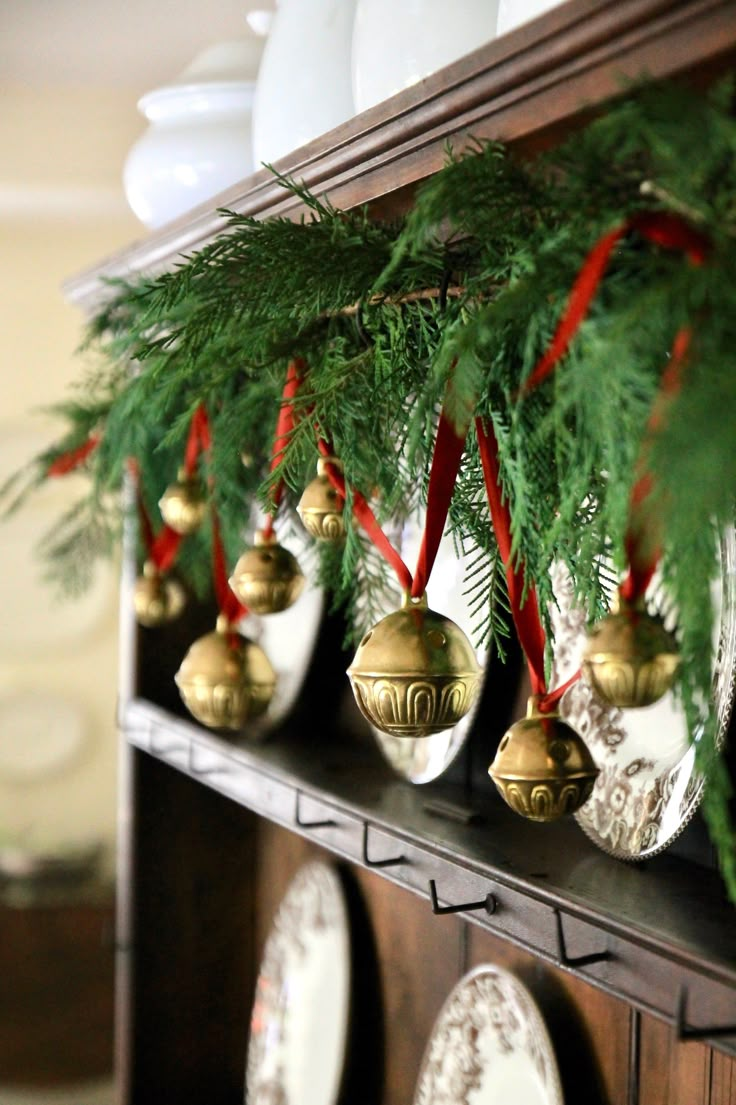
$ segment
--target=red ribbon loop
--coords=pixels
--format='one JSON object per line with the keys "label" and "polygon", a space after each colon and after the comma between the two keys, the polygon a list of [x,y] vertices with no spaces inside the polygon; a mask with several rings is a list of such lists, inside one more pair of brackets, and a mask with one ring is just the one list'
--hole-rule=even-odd
{"label": "red ribbon loop", "polygon": [[211,436],[208,417],[204,404],[200,404],[196,409],[192,417],[185,450],[184,465],[186,476],[190,479],[195,475],[200,454],[209,451],[211,447]]}
{"label": "red ribbon loop", "polygon": [[424,594],[437,555],[464,451],[467,428],[459,435],[443,411],[440,417],[430,473],[425,526],[411,591],[412,597],[419,598]]}
{"label": "red ribbon loop", "polygon": [[543,712],[551,710],[560,695],[547,694],[544,661],[546,639],[539,614],[538,602],[535,587],[526,585],[524,567],[519,562],[514,568],[512,554],[511,514],[501,486],[497,439],[491,423],[487,429],[482,419],[478,418],[475,423],[481,461],[491,517],[499,553],[505,569],[511,610],[519,641],[527,659],[533,694],[540,697],[539,708]]}
{"label": "red ribbon loop", "polygon": [[625,224],[627,229],[636,229],[651,242],[668,249],[678,250],[686,254],[690,262],[696,266],[704,263],[710,250],[710,240],[678,215],[665,212],[644,212],[634,216]]}
{"label": "red ribbon loop", "polygon": [[[413,582],[410,571],[397,551],[391,544],[377,520],[368,502],[360,492],[353,488],[352,492],[353,514],[380,553],[395,572],[403,591],[411,593]],[[344,474],[335,464],[329,463],[329,458],[334,456],[329,444],[320,438],[318,442],[319,451],[328,462],[324,467],[325,473],[331,484],[344,501],[347,492]]]}
{"label": "red ribbon loop", "polygon": [[567,303],[549,346],[523,385],[522,392],[527,393],[545,380],[560,359],[564,356],[587,313],[591,302],[605,273],[615,246],[630,230],[636,230],[650,241],[662,247],[684,252],[693,265],[703,264],[711,247],[708,239],[679,216],[663,212],[642,212],[621,224],[600,238],[589,252],[572,287]]}
{"label": "red ribbon loop", "polygon": [[216,602],[220,611],[232,626],[248,613],[248,608],[239,600],[230,587],[228,580],[228,572],[218,513],[213,501],[211,507],[213,573],[213,580]]}
{"label": "red ribbon loop", "polygon": [[67,474],[79,467],[98,446],[101,440],[101,435],[92,433],[82,445],[57,457],[47,468],[47,477],[59,477]]}
{"label": "red ribbon loop", "polygon": [[641,472],[631,491],[629,510],[629,523],[624,541],[629,570],[619,589],[619,594],[626,604],[633,605],[644,596],[657,568],[662,552],[660,541],[653,536],[657,526],[650,512],[645,513],[645,506],[655,487],[652,473],[646,470],[646,460],[653,436],[659,431],[664,421],[666,409],[681,387],[682,371],[690,345],[691,333],[690,328],[682,328],[676,336],[668,365],[662,376],[661,385],[647,424],[647,438],[644,443],[638,465]]}
{"label": "red ribbon loop", "polygon": [[[300,358],[294,358],[289,364],[276,426],[272,450],[271,472],[277,471],[282,462],[283,454],[295,426],[294,411],[294,400],[306,370],[306,362]],[[284,490],[284,480],[280,479],[275,485],[273,493],[273,510],[267,514],[264,526],[264,533],[267,538],[272,537],[274,516],[282,499]]]}
{"label": "red ribbon loop", "polygon": [[[210,492],[212,496],[210,509],[212,530],[213,585],[218,608],[230,624],[234,624],[248,612],[247,608],[241,603],[229,586],[225,552],[222,540],[220,523],[214,500],[214,492],[211,485]],[[193,476],[200,453],[210,452],[212,447],[212,436],[208,416],[204,404],[200,404],[193,416],[187,446],[185,465],[188,475]]]}
{"label": "red ribbon loop", "polygon": [[522,390],[528,392],[545,380],[560,359],[564,356],[588,311],[589,307],[607,267],[614,248],[627,231],[629,224],[622,224],[601,238],[588,254],[570,292],[566,308],[558,324],[548,348],[524,383]]}
{"label": "red ribbon loop", "polygon": [[[633,230],[660,247],[684,252],[691,264],[698,266],[706,261],[710,248],[709,239],[677,215],[665,212],[642,212],[632,217],[599,239],[588,254],[570,292],[567,304],[549,346],[522,387],[522,394],[530,391],[545,379],[564,355],[584,319],[616,245],[624,235]],[[629,571],[618,592],[625,601],[632,604],[645,595],[661,556],[661,546],[652,533],[652,520],[644,517],[643,504],[653,492],[653,478],[644,468],[649,445],[645,440],[638,466],[641,472],[631,492],[629,526],[624,539]],[[691,341],[691,329],[684,327],[676,334],[669,363],[662,375],[660,389],[647,425],[649,438],[661,428],[668,403],[680,388],[682,371]]]}
{"label": "red ribbon loop", "polygon": [[131,479],[134,482],[141,537],[145,550],[146,559],[152,562],[160,573],[165,573],[173,566],[181,544],[182,536],[167,525],[163,526],[157,536],[154,532],[153,525],[141,493],[139,465],[135,459],[129,458],[127,463]]}
{"label": "red ribbon loop", "polygon": [[[421,597],[426,589],[440,544],[465,445],[466,430],[459,435],[443,411],[440,416],[430,472],[425,525],[416,569],[413,576],[400,555],[387,538],[366,499],[356,490],[352,491],[353,513],[377,549],[394,570],[403,591],[416,598]],[[332,485],[342,497],[346,497],[346,486],[343,474],[335,465],[327,463],[324,468]],[[334,455],[328,443],[319,437],[317,445],[322,456],[327,460]]]}

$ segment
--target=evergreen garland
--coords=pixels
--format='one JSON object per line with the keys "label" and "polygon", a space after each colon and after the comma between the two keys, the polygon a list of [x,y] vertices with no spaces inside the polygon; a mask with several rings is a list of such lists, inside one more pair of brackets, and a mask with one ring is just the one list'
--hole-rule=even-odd
{"label": "evergreen garland", "polygon": [[[47,550],[57,575],[75,589],[85,585],[94,556],[110,554],[121,534],[117,500],[128,456],[140,461],[145,501],[152,507],[177,471],[192,413],[202,401],[210,414],[214,445],[208,461],[230,564],[241,552],[255,500],[267,507],[274,483],[268,461],[288,360],[302,356],[310,369],[297,399],[297,423],[279,469],[293,504],[315,471],[315,426],[333,442],[350,485],[371,496],[380,521],[387,524],[422,507],[438,410],[452,376],[451,415],[459,422],[471,412],[493,420],[513,522],[514,546],[537,588],[542,612],[554,601],[549,576],[551,563],[564,560],[592,621],[604,612],[623,564],[629,498],[646,425],[674,334],[688,324],[694,336],[683,382],[649,457],[664,527],[663,584],[678,610],[683,669],[679,687],[692,735],[699,734],[697,764],[708,780],[704,808],[731,896],[736,902],[736,848],[728,814],[729,780],[717,747],[716,720],[707,706],[711,685],[712,582],[719,572],[719,544],[734,520],[736,393],[736,136],[730,80],[701,96],[673,84],[640,88],[552,152],[530,163],[517,161],[499,143],[481,143],[449,162],[421,191],[407,219],[377,223],[363,209],[341,212],[284,179],[309,209],[301,223],[274,217],[263,221],[223,212],[223,234],[170,273],[111,285],[109,301],[90,326],[85,352],[95,361],[70,400],[57,409],[68,425],[62,440],[5,490],[13,504],[45,476],[49,463],[100,431],[103,441],[88,461],[91,492],[51,537]],[[564,360],[542,386],[520,398],[520,388],[546,347],[585,255],[600,236],[629,216],[644,209],[680,213],[713,243],[707,264],[697,267],[631,233],[620,245],[592,308]],[[468,579],[480,636],[502,648],[509,624],[504,580],[490,524],[476,443],[471,433],[449,517],[452,533],[474,564]],[[349,527],[345,546],[322,553],[320,577],[355,616],[358,635],[383,606],[388,570],[357,528]],[[206,591],[211,576],[208,533],[184,541],[180,567],[196,590]]]}

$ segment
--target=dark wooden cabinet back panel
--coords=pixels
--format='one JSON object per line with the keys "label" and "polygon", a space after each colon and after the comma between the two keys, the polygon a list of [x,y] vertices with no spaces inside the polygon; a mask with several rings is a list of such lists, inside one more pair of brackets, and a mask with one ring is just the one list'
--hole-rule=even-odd
{"label": "dark wooden cabinet back panel", "polygon": [[678,1045],[672,1041],[671,1026],[642,1015],[640,1033],[640,1101],[653,1105],[698,1105],[709,1102],[709,1066],[710,1052],[705,1046],[696,1042]]}
{"label": "dark wooden cabinet back panel", "polygon": [[697,1041],[678,1042],[670,1025],[642,1015],[640,1031],[640,1105],[736,1105],[736,1068],[733,1058],[712,1049]]}
{"label": "dark wooden cabinet back panel", "polygon": [[710,1100],[709,1105],[736,1105],[736,1062],[730,1057],[718,1051],[712,1051],[710,1065]]}
{"label": "dark wooden cabinet back panel", "polygon": [[359,875],[376,940],[385,1022],[385,1083],[382,1105],[399,1105],[412,1101],[423,1053],[434,1022],[447,995],[462,972],[462,940],[463,922],[454,916],[433,917],[426,901],[413,895],[369,872],[361,871]]}

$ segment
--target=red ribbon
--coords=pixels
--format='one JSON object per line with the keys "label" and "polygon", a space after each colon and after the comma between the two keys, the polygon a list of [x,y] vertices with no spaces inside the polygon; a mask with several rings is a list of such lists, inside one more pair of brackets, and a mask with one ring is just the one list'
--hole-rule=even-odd
{"label": "red ribbon", "polygon": [[624,541],[629,570],[626,577],[619,587],[619,594],[627,605],[632,606],[645,595],[661,556],[661,544],[653,539],[651,522],[644,510],[644,505],[654,489],[654,481],[651,473],[645,470],[645,459],[650,447],[652,438],[660,429],[664,421],[665,411],[680,388],[682,379],[682,370],[690,346],[691,332],[689,328],[683,327],[676,336],[667,368],[663,374],[660,388],[647,424],[648,438],[644,445],[638,467],[643,470],[632,489],[629,507],[629,523]]}
{"label": "red ribbon", "polygon": [[520,562],[514,566],[512,552],[511,519],[510,511],[501,486],[497,439],[491,424],[487,430],[482,419],[476,418],[476,428],[482,467],[493,527],[500,556],[505,568],[511,610],[519,641],[527,659],[533,695],[538,696],[538,707],[541,712],[551,712],[570,685],[580,677],[578,671],[565,684],[548,693],[546,685],[544,660],[546,638],[539,614],[538,600],[534,586],[526,584],[524,567]]}
{"label": "red ribbon", "polygon": [[528,392],[545,380],[565,353],[584,319],[617,244],[630,230],[636,230],[649,240],[662,247],[685,252],[692,265],[700,265],[705,261],[709,248],[708,239],[678,216],[662,212],[645,212],[630,218],[601,238],[589,252],[573,285],[564,311],[549,346],[523,385],[522,392]]}
{"label": "red ribbon", "polygon": [[[213,585],[218,609],[232,625],[249,612],[246,607],[242,604],[229,586],[225,552],[222,540],[220,523],[213,497],[210,506],[212,534]],[[185,464],[187,475],[193,475],[200,452],[210,452],[212,445],[212,437],[208,416],[204,404],[200,404],[193,417],[188,440]],[[189,468],[190,460],[193,466]]]}
{"label": "red ribbon", "polygon": [[[522,387],[522,394],[531,390],[546,379],[567,350],[585,317],[617,243],[631,230],[635,230],[648,240],[664,248],[683,251],[692,265],[700,266],[706,261],[710,247],[708,239],[677,215],[660,212],[644,212],[632,217],[602,237],[589,252],[571,290],[567,304],[549,346]],[[654,574],[661,555],[661,547],[648,530],[642,506],[653,490],[653,477],[645,470],[644,459],[649,447],[645,444],[639,466],[642,471],[632,490],[629,510],[630,518],[625,540],[625,548],[630,570],[620,588],[620,596],[630,605],[643,596]],[[661,427],[666,407],[680,388],[682,371],[691,339],[690,328],[682,328],[675,337],[668,367],[663,374],[659,393],[646,428],[650,437]]]}
{"label": "red ribbon", "polygon": [[200,454],[209,451],[211,447],[211,436],[208,418],[204,404],[200,404],[196,409],[192,417],[185,450],[184,469],[187,478],[191,478],[195,475]]}
{"label": "red ribbon", "polygon": [[[306,363],[300,358],[295,358],[289,363],[272,448],[271,472],[276,471],[282,463],[283,455],[295,426],[294,409],[294,401],[306,369]],[[285,480],[281,479],[275,485],[272,497],[274,505],[273,510],[267,514],[263,530],[265,538],[272,538],[274,517],[283,496]]]}
{"label": "red ribbon", "polygon": [[[459,435],[443,411],[440,417],[430,472],[425,525],[416,568],[413,576],[404,561],[385,535],[367,501],[357,490],[353,490],[353,513],[377,548],[396,573],[402,590],[415,598],[420,598],[426,590],[442,536],[465,445],[466,429]],[[344,476],[335,464],[326,463],[325,472],[332,485],[342,497],[347,496]],[[318,447],[323,457],[327,459],[333,456],[329,444],[322,439],[318,439]]]}
{"label": "red ribbon", "polygon": [[156,536],[150,515],[144,502],[140,486],[140,478],[139,465],[133,458],[128,458],[128,465],[129,472],[135,486],[136,501],[139,518],[141,536],[146,553],[146,559],[154,564],[159,572],[165,573],[173,566],[181,544],[182,536],[167,525],[163,526]]}
{"label": "red ribbon", "polygon": [[[352,489],[353,513],[375,546],[396,573],[402,590],[409,594],[412,590],[413,584],[412,575],[401,557],[386,536],[367,501],[357,489]],[[319,451],[328,462],[324,466],[325,473],[331,483],[343,500],[346,498],[346,484],[344,475],[337,465],[328,461],[335,458],[333,451],[327,442],[320,438],[317,443]]]}
{"label": "red ribbon", "polygon": [[248,608],[239,600],[230,587],[228,580],[228,574],[219,518],[213,501],[211,508],[213,571],[213,581],[216,600],[218,608],[230,624],[234,624],[248,613]]}
{"label": "red ribbon", "polygon": [[101,440],[101,435],[92,433],[82,445],[57,457],[47,468],[47,477],[59,477],[67,474],[79,467],[98,446]]}
{"label": "red ribbon", "polygon": [[[174,565],[183,537],[166,524],[156,533],[141,493],[139,465],[135,459],[128,458],[128,468],[135,485],[136,499],[141,535],[146,553],[146,559],[152,562],[159,571],[165,573]],[[211,448],[211,436],[207,414],[204,405],[200,404],[195,411],[191,421],[185,449],[184,467],[187,478],[192,478],[195,474],[199,457],[201,453]]]}
{"label": "red ribbon", "polygon": [[465,445],[467,428],[460,436],[443,411],[440,417],[430,473],[425,526],[411,592],[412,598],[419,598],[424,594],[440,544]]}

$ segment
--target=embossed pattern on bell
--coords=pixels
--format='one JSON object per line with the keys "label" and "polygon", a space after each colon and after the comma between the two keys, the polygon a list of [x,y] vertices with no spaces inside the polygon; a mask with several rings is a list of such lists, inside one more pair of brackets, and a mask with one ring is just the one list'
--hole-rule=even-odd
{"label": "embossed pattern on bell", "polygon": [[239,730],[249,721],[262,715],[269,705],[273,692],[273,686],[243,685],[235,685],[228,683],[210,685],[205,681],[193,679],[188,682],[178,681],[178,686],[185,704],[194,717],[208,727]]}
{"label": "embossed pattern on bell", "polygon": [[413,737],[426,736],[452,728],[469,712],[479,692],[482,676],[475,653],[465,633],[451,620],[427,608],[426,601],[420,599],[385,617],[363,637],[348,672],[357,703],[365,717],[377,728],[393,736]]}
{"label": "embossed pattern on bell", "polygon": [[197,639],[189,649],[175,677],[184,704],[197,720],[212,728],[240,729],[249,721],[262,715],[269,705],[275,688],[276,678],[268,658],[259,646],[241,636],[233,643],[231,633],[216,631]]}
{"label": "embossed pattern on bell", "polygon": [[492,776],[495,785],[507,804],[518,814],[530,820],[542,822],[549,822],[575,812],[589,799],[593,789],[595,778],[585,777],[578,780],[538,783],[524,783],[520,781],[508,781]]}
{"label": "embossed pattern on bell", "polygon": [[275,541],[268,543],[261,542],[253,548],[246,550],[238,561],[229,582],[231,588],[244,605],[255,614],[262,615],[281,612],[291,606],[302,592],[306,581],[294,555]]}
{"label": "embossed pattern on bell", "polygon": [[299,511],[305,528],[310,535],[318,540],[335,543],[344,539],[345,535],[344,521],[341,514],[329,513],[321,513],[310,511]]}
{"label": "embossed pattern on bell", "polygon": [[343,503],[341,497],[331,483],[326,475],[320,474],[307,485],[296,509],[308,533],[317,540],[334,543],[344,540],[346,531],[342,509]]}
{"label": "embossed pattern on bell", "polygon": [[609,704],[621,708],[637,708],[651,705],[659,700],[671,688],[680,660],[675,639],[665,628],[661,620],[642,612],[621,611],[607,616],[592,629],[582,663],[582,669],[585,677],[600,697]]}
{"label": "embossed pattern on bell", "polygon": [[603,662],[585,659],[582,664],[585,675],[598,695],[610,704],[623,708],[633,708],[647,706],[657,702],[671,687],[675,673],[679,665],[679,657],[667,654],[639,664],[620,660],[609,659]]}
{"label": "embossed pattern on bell", "polygon": [[480,681],[475,673],[459,676],[436,676],[430,681],[411,676],[373,676],[349,673],[351,684],[359,707],[367,720],[382,730],[395,736],[415,737],[428,735],[451,728],[470,710],[478,694]]}
{"label": "embossed pattern on bell", "polygon": [[537,711],[536,700],[531,698],[528,716],[512,725],[501,740],[489,773],[501,796],[514,811],[527,819],[548,822],[577,811],[590,797],[599,770],[582,738],[556,714],[542,714]]}

